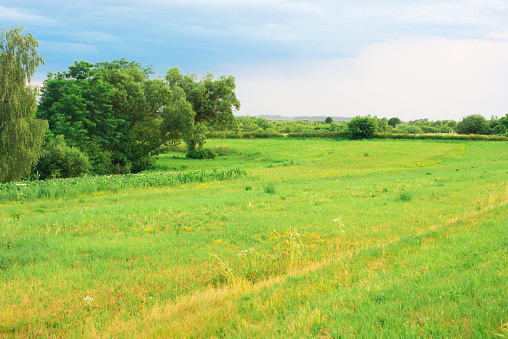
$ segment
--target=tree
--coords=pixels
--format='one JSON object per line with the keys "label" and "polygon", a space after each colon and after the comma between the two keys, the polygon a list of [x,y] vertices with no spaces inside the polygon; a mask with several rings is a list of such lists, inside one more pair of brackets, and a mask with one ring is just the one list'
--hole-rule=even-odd
{"label": "tree", "polygon": [[384,133],[388,132],[389,126],[387,118],[384,117],[382,118],[373,117],[377,119],[377,125],[378,123],[377,131]]}
{"label": "tree", "polygon": [[327,124],[331,124],[333,121],[334,120],[330,117],[328,117],[325,119],[325,123]]}
{"label": "tree", "polygon": [[374,134],[377,130],[378,124],[377,119],[369,115],[364,117],[357,116],[351,120],[347,123],[347,132],[350,139],[355,139],[372,138]]}
{"label": "tree", "polygon": [[121,59],[116,61],[93,64],[84,61],[76,62],[66,71],[55,74],[50,74],[45,83],[38,114],[42,118],[46,118],[54,135],[64,135],[66,143],[70,146],[76,146],[88,156],[92,165],[92,171],[97,174],[104,174],[113,171],[117,173],[136,172],[145,169],[152,151],[164,143],[178,140],[189,134],[194,122],[194,113],[190,104],[186,100],[183,90],[171,90],[164,80],[148,78],[152,71],[150,67],[144,67],[138,63]]}
{"label": "tree", "polygon": [[395,125],[401,124],[401,120],[397,117],[393,117],[388,120],[388,125],[392,126],[394,128],[397,126]]}
{"label": "tree", "polygon": [[23,28],[15,26],[9,30],[3,29],[0,38],[0,183],[25,178],[30,172],[32,166],[36,164],[41,154],[44,134],[48,127],[48,122],[34,118],[37,105],[36,97],[39,90],[26,84],[31,81],[37,67],[44,62],[38,51],[38,43],[31,34],[23,35]]}
{"label": "tree", "polygon": [[506,116],[499,119],[492,117],[490,122],[489,123],[489,127],[491,131],[495,134],[503,135],[507,135],[508,133],[508,114],[506,114]]}
{"label": "tree", "polygon": [[457,134],[490,134],[488,123],[484,116],[477,114],[473,114],[475,115],[470,115],[463,118],[457,125]]}
{"label": "tree", "polygon": [[206,125],[210,125],[216,128],[235,127],[236,121],[233,113],[240,108],[240,101],[237,99],[234,91],[236,87],[234,76],[220,76],[217,80],[213,73],[207,73],[204,78],[198,80],[196,74],[186,75],[182,75],[178,67],[175,67],[168,70],[165,78],[168,85],[174,92],[177,88],[185,92],[185,99],[192,105],[192,109],[194,113],[194,126],[184,139],[187,144],[189,150],[191,150],[202,147],[204,143],[206,130]]}

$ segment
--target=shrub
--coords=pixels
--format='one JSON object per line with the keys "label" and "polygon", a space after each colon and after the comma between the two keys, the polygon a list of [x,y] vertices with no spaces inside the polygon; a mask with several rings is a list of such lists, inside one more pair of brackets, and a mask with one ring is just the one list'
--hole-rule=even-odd
{"label": "shrub", "polygon": [[347,131],[349,139],[355,139],[372,138],[377,130],[378,126],[377,119],[372,117],[369,115],[364,117],[358,116],[354,118],[347,123]]}
{"label": "shrub", "polygon": [[34,168],[33,173],[39,173],[40,179],[55,178],[69,178],[83,176],[89,172],[90,164],[88,157],[76,147],[69,147],[65,142],[63,136],[58,136],[47,144],[46,145],[43,154],[38,163]]}
{"label": "shrub", "polygon": [[470,115],[463,118],[457,125],[457,133],[460,134],[490,134],[488,123],[486,119],[482,115],[474,114],[475,115]]}
{"label": "shrub", "polygon": [[387,123],[394,128],[399,124],[401,124],[401,120],[397,117],[393,117],[389,119]]}
{"label": "shrub", "polygon": [[207,148],[203,148],[201,149],[189,150],[186,155],[187,158],[192,159],[214,159],[218,155],[212,150]]}

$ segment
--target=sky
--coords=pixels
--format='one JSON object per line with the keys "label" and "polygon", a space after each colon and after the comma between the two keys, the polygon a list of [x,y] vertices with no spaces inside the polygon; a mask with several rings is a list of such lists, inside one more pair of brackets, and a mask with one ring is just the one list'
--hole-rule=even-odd
{"label": "sky", "polygon": [[502,117],[508,112],[508,0],[455,0],[439,1],[387,0],[383,1],[365,0],[348,1],[342,0],[122,0],[66,0],[0,0],[0,27],[22,26],[37,39],[46,64],[38,69],[35,80],[40,85],[48,73],[66,70],[76,60],[99,62],[122,58],[153,66],[157,74],[163,75],[166,69],[178,66],[183,73],[233,75],[236,79],[236,94],[242,105],[236,115],[329,116],[351,117],[368,114],[380,117],[398,117],[404,121],[427,118],[431,120],[460,119],[471,114]]}

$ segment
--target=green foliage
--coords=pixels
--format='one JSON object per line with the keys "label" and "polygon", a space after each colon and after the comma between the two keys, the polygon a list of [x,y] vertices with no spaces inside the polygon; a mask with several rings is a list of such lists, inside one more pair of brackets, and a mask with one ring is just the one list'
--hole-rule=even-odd
{"label": "green foliage", "polygon": [[201,149],[196,149],[190,150],[187,152],[186,157],[190,159],[214,159],[218,155],[212,149],[204,148],[199,148]]}
{"label": "green foliage", "polygon": [[88,157],[76,147],[69,147],[65,142],[64,138],[60,135],[46,145],[42,153],[42,156],[32,172],[40,174],[40,179],[55,178],[69,178],[83,176],[89,172],[90,165]]}
{"label": "green foliage", "polygon": [[492,118],[489,124],[489,127],[493,134],[504,135],[508,136],[508,114],[506,114],[506,116],[499,119],[496,119]]}
{"label": "green foliage", "polygon": [[397,131],[403,134],[419,134],[423,133],[422,128],[416,125],[399,125],[399,128],[398,126]]}
{"label": "green foliage", "polygon": [[[145,168],[153,151],[164,144],[177,144],[183,138],[192,149],[202,147],[207,129],[204,122],[219,122],[226,119],[224,111],[228,98],[234,97],[234,92],[228,92],[226,84],[233,85],[230,91],[234,90],[234,77],[223,77],[215,81],[209,76],[199,83],[187,82],[178,87],[171,80],[151,79],[152,69],[135,62],[120,59],[109,62],[94,64],[84,61],[76,62],[66,71],[48,75],[43,91],[38,111],[38,116],[48,120],[52,133],[64,135],[68,145],[78,147],[89,156],[94,174],[139,172]],[[184,82],[193,77],[181,77]],[[234,102],[234,107],[240,106]],[[196,119],[198,113],[202,114]],[[217,115],[212,118],[212,113]]]}
{"label": "green foliage", "polygon": [[470,115],[463,118],[457,125],[457,134],[481,134],[485,135],[490,134],[487,120],[483,116],[478,114],[473,114],[475,115]]}
{"label": "green foliage", "polygon": [[334,120],[330,117],[328,117],[325,119],[325,123],[327,124],[331,124],[333,121]]}
{"label": "green foliage", "polygon": [[0,183],[25,178],[40,157],[45,132],[49,126],[46,121],[35,119],[35,113],[37,105],[37,89],[28,85],[38,66],[43,63],[42,57],[38,52],[38,43],[31,34],[23,35],[23,28],[15,26],[9,30],[3,29],[0,36]]}
{"label": "green foliage", "polygon": [[[192,117],[192,126],[186,127],[182,133],[182,137],[188,145],[189,150],[203,147],[205,141],[207,129],[205,124],[218,128],[234,127],[236,123],[233,113],[240,108],[240,102],[236,97],[235,91],[236,87],[234,76],[221,76],[216,79],[213,73],[208,73],[200,81],[195,74],[186,75],[182,75],[177,67],[169,69],[165,77],[166,82],[171,90],[176,92],[185,97],[186,101],[191,105],[193,114]],[[187,114],[187,118],[192,115]]]}
{"label": "green foliage", "polygon": [[347,123],[347,131],[349,139],[357,139],[372,138],[378,127],[378,123],[376,118],[369,115],[364,117],[358,116]]}
{"label": "green foliage", "polygon": [[388,125],[392,126],[394,128],[399,124],[401,124],[401,120],[397,117],[393,117],[391,118],[387,121]]}
{"label": "green foliage", "polygon": [[204,145],[206,138],[207,128],[204,122],[198,122],[194,127],[188,134],[184,136],[183,140],[184,140],[187,146],[189,151],[192,151],[197,149],[201,149]]}

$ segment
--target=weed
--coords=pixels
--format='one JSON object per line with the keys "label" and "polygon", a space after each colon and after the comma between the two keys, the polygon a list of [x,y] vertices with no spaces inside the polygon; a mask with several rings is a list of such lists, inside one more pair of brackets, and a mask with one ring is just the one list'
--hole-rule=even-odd
{"label": "weed", "polygon": [[9,213],[12,218],[15,219],[19,220],[22,214],[22,212],[18,210],[11,210],[10,213]]}
{"label": "weed", "polygon": [[268,183],[263,186],[264,190],[265,193],[270,194],[274,194],[276,193],[276,189],[274,184],[272,183]]}
{"label": "weed", "polygon": [[404,191],[399,194],[399,200],[405,202],[411,201],[413,198],[413,193],[409,191]]}
{"label": "weed", "polygon": [[245,190],[248,191],[252,190],[252,186],[249,185],[245,187]]}

